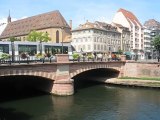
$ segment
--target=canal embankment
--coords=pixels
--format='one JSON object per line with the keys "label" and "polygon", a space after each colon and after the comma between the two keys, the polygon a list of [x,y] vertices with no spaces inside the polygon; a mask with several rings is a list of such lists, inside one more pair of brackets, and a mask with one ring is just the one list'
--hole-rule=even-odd
{"label": "canal embankment", "polygon": [[126,78],[128,79],[124,78],[116,78],[118,77],[113,78],[99,77],[90,77],[90,80],[103,83],[113,85],[129,86],[138,87],[154,88],[160,88],[160,80],[158,79],[151,79],[153,78],[149,79],[137,78],[138,79],[132,78]]}
{"label": "canal embankment", "polygon": [[106,82],[104,83],[117,85],[128,86],[142,87],[155,88],[160,88],[160,81],[158,80],[146,80],[132,79],[124,79],[114,78],[110,78],[112,79],[108,79],[105,81]]}

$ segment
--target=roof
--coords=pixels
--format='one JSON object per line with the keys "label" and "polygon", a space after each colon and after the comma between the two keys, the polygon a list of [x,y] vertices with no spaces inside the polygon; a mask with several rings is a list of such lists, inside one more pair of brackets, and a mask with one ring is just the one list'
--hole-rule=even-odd
{"label": "roof", "polygon": [[86,23],[84,24],[80,24],[79,27],[78,27],[75,29],[71,31],[75,32],[73,31],[78,31],[90,29],[96,29],[104,31],[107,31],[118,32],[116,28],[117,27],[115,27],[110,24],[104,23],[106,22],[101,22],[97,21],[93,23],[91,22],[86,21]]}
{"label": "roof", "polygon": [[121,29],[129,32],[129,28],[126,27],[120,24],[116,23],[113,22],[112,25],[117,27]]}
{"label": "roof", "polygon": [[147,21],[145,21],[144,26],[149,29],[160,29],[160,22],[159,22],[154,19],[150,19]]}
{"label": "roof", "polygon": [[121,13],[125,16],[129,23],[130,23],[130,20],[136,27],[137,25],[137,23],[142,27],[141,23],[139,21],[135,15],[131,12],[121,8],[117,11],[119,12],[123,12]]}
{"label": "roof", "polygon": [[56,11],[52,11],[52,12],[45,13],[30,17],[23,19],[8,23],[7,27],[5,29],[2,33],[0,37],[1,38],[7,38],[11,36],[16,37],[16,36],[20,36],[29,34],[30,31],[35,30],[39,30],[47,28],[56,28],[65,27],[70,28],[69,26],[61,14],[57,9]]}
{"label": "roof", "polygon": [[104,29],[94,23],[87,21],[85,22],[87,23],[81,24],[75,29],[73,31],[83,30],[88,29],[98,29],[102,30]]}

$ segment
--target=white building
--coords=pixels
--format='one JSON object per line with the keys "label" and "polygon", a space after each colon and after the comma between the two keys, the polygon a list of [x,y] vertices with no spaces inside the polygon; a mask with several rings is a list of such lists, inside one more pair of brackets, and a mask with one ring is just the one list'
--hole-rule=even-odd
{"label": "white building", "polygon": [[123,9],[119,9],[115,15],[113,19],[113,23],[121,24],[123,26],[129,28],[130,32],[130,41],[131,39],[130,44],[131,50],[136,51],[134,50],[138,51],[139,57],[143,58],[144,57],[144,53],[141,51],[144,50],[144,46],[143,31],[143,27],[135,15],[131,12]]}
{"label": "white building", "polygon": [[117,52],[120,48],[121,37],[121,33],[117,31],[116,27],[114,27],[111,25],[106,23],[95,21],[97,22],[92,23],[87,21],[85,24],[81,25],[76,29],[72,30],[72,43],[71,43],[73,47],[74,47],[77,52],[104,52],[102,53],[111,52]]}

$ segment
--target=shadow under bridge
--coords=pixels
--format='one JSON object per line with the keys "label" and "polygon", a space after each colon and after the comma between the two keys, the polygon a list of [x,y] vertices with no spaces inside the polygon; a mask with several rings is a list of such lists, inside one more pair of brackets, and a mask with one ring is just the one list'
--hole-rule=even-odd
{"label": "shadow under bridge", "polygon": [[52,89],[53,83],[54,81],[49,79],[37,76],[21,75],[14,75],[10,76],[1,76],[0,79],[0,92],[1,96],[5,97],[4,98],[8,97],[11,98],[15,98],[13,97],[18,98],[16,97],[22,98],[26,96],[32,96],[42,93],[50,93]]}
{"label": "shadow under bridge", "polygon": [[74,87],[75,89],[79,89],[92,86],[95,85],[102,84],[104,83],[109,79],[117,78],[119,75],[120,73],[121,72],[115,69],[109,68],[97,68],[99,69],[94,69],[83,72],[73,77],[74,81]]}

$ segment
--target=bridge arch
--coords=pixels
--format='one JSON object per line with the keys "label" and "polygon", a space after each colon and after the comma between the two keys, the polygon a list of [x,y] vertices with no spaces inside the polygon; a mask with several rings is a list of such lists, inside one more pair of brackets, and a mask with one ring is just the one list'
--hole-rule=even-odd
{"label": "bridge arch", "polygon": [[0,72],[0,76],[27,76],[40,77],[52,80],[55,80],[55,72],[51,72],[38,70],[30,69],[26,69],[22,68],[24,69],[7,69],[5,70],[4,68],[4,70]]}
{"label": "bridge arch", "polygon": [[9,76],[0,76],[0,87],[1,91],[7,92],[8,90],[20,92],[26,91],[30,92],[32,90],[40,91],[44,92],[51,93],[53,85],[53,83],[54,81],[50,79],[39,76],[25,75],[11,75]]}
{"label": "bridge arch", "polygon": [[91,70],[102,69],[114,70],[120,73],[119,74],[120,77],[121,67],[117,67],[116,65],[116,67],[105,64],[103,65],[96,64],[98,65],[94,65],[77,68],[75,71],[70,72],[70,77],[73,78],[78,75],[80,74]]}

